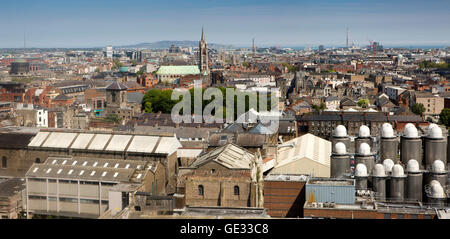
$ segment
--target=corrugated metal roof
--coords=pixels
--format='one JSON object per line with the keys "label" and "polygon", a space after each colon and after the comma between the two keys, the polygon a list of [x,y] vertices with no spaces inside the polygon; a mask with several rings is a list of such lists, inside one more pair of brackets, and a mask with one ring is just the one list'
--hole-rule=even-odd
{"label": "corrugated metal roof", "polygon": [[125,149],[129,142],[132,137],[132,135],[113,135],[113,136],[108,145],[106,149],[106,151],[125,151]]}
{"label": "corrugated metal roof", "polygon": [[[291,140],[284,143],[279,146],[278,153],[278,164],[274,167],[279,167],[293,162],[300,159],[307,158],[326,166],[330,166],[331,146],[331,142],[316,136],[308,133],[300,137]],[[288,146],[293,144],[293,147]]]}

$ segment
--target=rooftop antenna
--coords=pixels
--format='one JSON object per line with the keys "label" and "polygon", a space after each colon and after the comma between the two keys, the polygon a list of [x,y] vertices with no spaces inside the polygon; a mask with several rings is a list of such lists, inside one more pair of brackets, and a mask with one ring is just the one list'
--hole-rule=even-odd
{"label": "rooftop antenna", "polygon": [[349,30],[347,26],[346,31],[346,46],[348,49],[349,45]]}
{"label": "rooftop antenna", "polygon": [[26,31],[24,26],[24,52],[26,48]]}

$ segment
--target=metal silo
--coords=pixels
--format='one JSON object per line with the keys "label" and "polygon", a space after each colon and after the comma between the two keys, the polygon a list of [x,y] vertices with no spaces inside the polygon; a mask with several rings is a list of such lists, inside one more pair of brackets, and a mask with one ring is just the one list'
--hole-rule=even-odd
{"label": "metal silo", "polygon": [[381,164],[376,164],[373,171],[372,176],[372,182],[373,191],[376,192],[376,198],[380,200],[384,200],[386,197],[386,182],[387,176],[385,171],[385,167]]}
{"label": "metal silo", "polygon": [[442,131],[440,127],[436,125],[436,126],[429,128],[427,137],[425,137],[424,158],[425,168],[428,169],[430,168],[435,160],[441,160],[446,166],[447,162],[447,143],[445,139],[442,135]]}
{"label": "metal silo", "polygon": [[397,164],[393,166],[392,171],[392,175],[390,181],[390,196],[391,200],[399,202],[403,202],[404,201],[405,189],[405,182],[406,176],[404,175],[404,171],[402,166],[398,164]]}
{"label": "metal silo", "polygon": [[422,201],[423,189],[423,173],[420,169],[419,164],[416,159],[412,159],[408,161],[407,170],[407,176],[406,195],[406,199],[411,200],[415,200]]}
{"label": "metal silo", "polygon": [[440,160],[435,160],[432,164],[431,170],[428,175],[429,175],[427,182],[428,183],[429,183],[433,180],[434,180],[438,181],[441,185],[445,187],[447,183],[448,177],[448,173],[445,169],[445,164]]}
{"label": "metal silo", "polygon": [[362,143],[365,143],[372,147],[372,141],[370,133],[370,129],[365,125],[361,125],[359,129],[358,137],[355,138],[355,151],[357,151]]}
{"label": "metal silo", "polygon": [[413,124],[409,123],[405,126],[403,133],[404,132],[403,136],[401,136],[401,161],[403,165],[407,165],[409,159],[416,159],[419,163],[420,164],[420,168],[423,168],[422,163],[422,157],[421,153],[422,149],[422,141],[415,126]]}
{"label": "metal silo", "polygon": [[390,177],[392,173],[392,169],[394,165],[394,162],[390,159],[386,159],[383,161],[383,165],[385,168],[386,175],[389,177],[386,180],[386,186],[387,184],[386,191],[386,195],[390,195],[390,181],[391,183]]}
{"label": "metal silo", "polygon": [[358,190],[366,190],[368,187],[368,178],[367,167],[363,164],[357,164],[355,170],[355,189]]}
{"label": "metal silo", "polygon": [[347,131],[344,125],[338,125],[335,129],[331,138],[332,146],[332,150],[334,151],[336,143],[341,142],[345,144],[347,150],[350,149],[350,139],[348,135],[347,136]]}
{"label": "metal silo", "polygon": [[334,147],[336,149],[334,149],[330,159],[331,163],[331,170],[330,177],[333,178],[341,178],[350,173],[350,156],[347,152],[345,144],[341,142],[337,142]]}
{"label": "metal silo", "polygon": [[394,134],[393,130],[392,125],[388,123],[384,123],[381,131],[382,133],[380,141],[380,150],[379,157],[382,163],[385,159],[391,159],[395,161],[394,163],[398,163],[398,144],[399,144],[397,136]]}
{"label": "metal silo", "polygon": [[360,163],[364,164],[367,168],[367,171],[371,173],[373,169],[375,163],[375,159],[374,155],[371,151],[370,146],[366,143],[362,143],[358,149],[358,151],[355,156],[355,165],[359,164]]}

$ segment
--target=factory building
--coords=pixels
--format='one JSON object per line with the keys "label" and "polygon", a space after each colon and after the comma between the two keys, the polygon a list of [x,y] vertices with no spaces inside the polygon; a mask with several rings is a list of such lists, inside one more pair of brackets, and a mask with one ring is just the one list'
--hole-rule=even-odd
{"label": "factory building", "polygon": [[[407,124],[400,136],[400,145],[398,145],[397,137],[394,133],[391,125],[387,123],[382,126],[379,148],[379,154],[376,159],[369,145],[365,142],[361,142],[355,154],[351,154],[354,158],[356,166],[353,174],[344,174],[345,169],[339,169],[342,164],[342,155],[346,155],[347,151],[342,142],[334,141],[334,152],[331,158],[331,169],[332,179],[337,181],[346,178],[355,180],[355,187],[357,198],[353,203],[356,208],[366,210],[366,214],[360,216],[364,218],[429,218],[436,214],[428,209],[433,208],[439,210],[448,208],[449,192],[448,187],[449,177],[447,161],[447,153],[448,149],[447,138],[442,132],[442,128],[432,123],[421,136],[418,130],[413,124]],[[392,216],[387,208],[394,208],[405,213]],[[345,132],[345,128],[337,126],[334,132]],[[307,212],[312,206],[305,206],[305,216],[309,216]],[[347,207],[353,213],[355,208]],[[348,215],[340,214],[344,218],[348,218]],[[315,215],[324,216],[323,212]],[[347,170],[352,169],[349,164]],[[338,174],[335,169],[339,167]],[[362,128],[362,134],[366,129]]]}
{"label": "factory building", "polygon": [[[155,166],[145,161],[133,160],[102,159],[86,158],[57,157],[50,157],[41,164],[33,164],[26,175],[27,215],[50,215],[64,217],[87,218],[96,218],[108,209],[118,211],[122,209],[117,207],[117,201],[128,200],[129,194],[135,191],[144,189],[148,179],[149,171]],[[118,200],[112,192],[116,192],[118,187],[123,189],[120,194]],[[121,206],[125,207],[126,203]]]}

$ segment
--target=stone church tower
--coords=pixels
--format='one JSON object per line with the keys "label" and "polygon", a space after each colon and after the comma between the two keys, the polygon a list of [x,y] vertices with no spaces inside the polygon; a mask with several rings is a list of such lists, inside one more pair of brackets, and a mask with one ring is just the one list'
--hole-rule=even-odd
{"label": "stone church tower", "polygon": [[199,68],[201,73],[204,74],[209,74],[208,57],[208,50],[204,32],[203,27],[202,29],[202,33],[201,40],[199,44]]}

